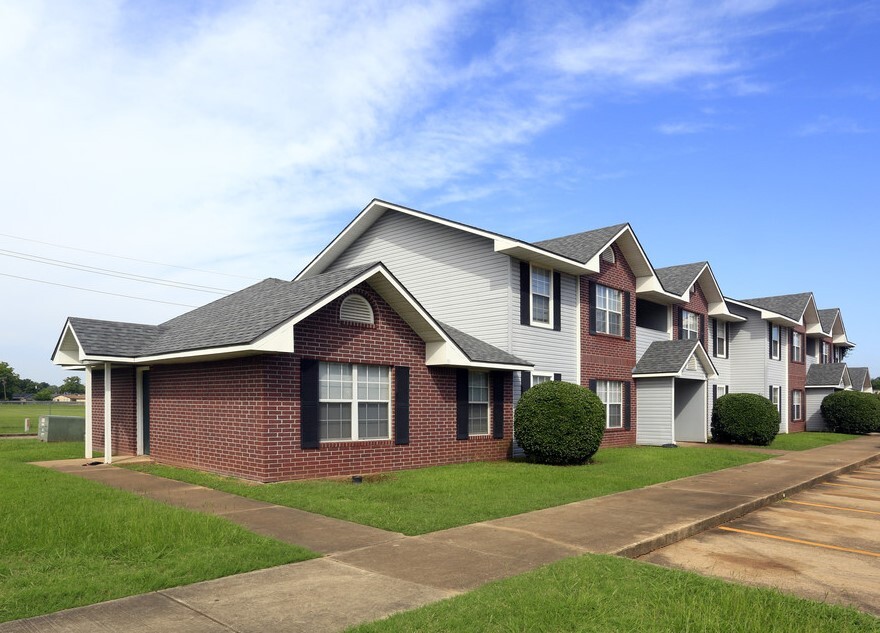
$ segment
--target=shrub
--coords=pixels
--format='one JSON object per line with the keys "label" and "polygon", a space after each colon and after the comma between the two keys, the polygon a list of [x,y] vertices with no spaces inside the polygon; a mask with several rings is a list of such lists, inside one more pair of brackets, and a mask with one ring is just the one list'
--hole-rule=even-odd
{"label": "shrub", "polygon": [[771,401],[760,395],[745,393],[735,393],[722,396],[716,401],[712,414],[711,428],[713,440],[719,442],[765,446],[770,444],[778,433],[780,422],[779,412]]}
{"label": "shrub", "polygon": [[865,392],[847,391],[838,391],[825,397],[821,404],[821,411],[829,430],[840,433],[861,434],[880,431],[880,399],[873,395]]}
{"label": "shrub", "polygon": [[598,396],[586,388],[570,383],[558,381],[552,381],[539,384],[527,390],[520,399],[515,412],[516,439],[528,456],[541,463],[562,465],[586,463],[597,451],[605,430],[605,408]]}

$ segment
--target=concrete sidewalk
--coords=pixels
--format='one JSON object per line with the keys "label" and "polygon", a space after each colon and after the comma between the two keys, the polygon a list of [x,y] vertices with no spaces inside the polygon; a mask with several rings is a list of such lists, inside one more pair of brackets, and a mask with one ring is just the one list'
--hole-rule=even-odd
{"label": "concrete sidewalk", "polygon": [[489,581],[520,574],[550,562],[590,551],[635,557],[739,517],[806,488],[880,458],[880,436],[869,436],[805,452],[793,452],[761,462],[562,506],[409,538],[307,513],[259,503],[222,493],[111,467],[86,467],[71,463],[51,466],[189,508],[217,513],[248,527],[247,516],[253,514],[263,521],[251,529],[300,544],[330,554],[325,558],[199,583],[0,625],[0,633],[31,631],[83,632],[88,631],[337,631],[473,589]]}

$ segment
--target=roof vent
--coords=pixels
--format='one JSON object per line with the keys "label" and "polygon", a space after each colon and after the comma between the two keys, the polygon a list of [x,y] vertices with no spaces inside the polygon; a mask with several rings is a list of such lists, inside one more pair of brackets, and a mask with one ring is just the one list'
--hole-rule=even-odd
{"label": "roof vent", "polygon": [[616,260],[615,254],[613,248],[609,246],[601,255],[601,260],[614,264]]}
{"label": "roof vent", "polygon": [[339,317],[340,321],[364,324],[374,324],[374,316],[372,308],[370,304],[363,296],[357,294],[353,294],[346,297],[342,302],[340,306]]}

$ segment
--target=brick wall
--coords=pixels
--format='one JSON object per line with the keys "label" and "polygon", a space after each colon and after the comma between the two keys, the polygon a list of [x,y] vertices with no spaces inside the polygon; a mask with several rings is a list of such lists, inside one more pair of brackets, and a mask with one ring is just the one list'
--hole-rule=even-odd
{"label": "brick wall", "polygon": [[[154,366],[151,370],[151,455],[156,461],[267,481],[372,473],[442,464],[506,458],[510,453],[512,432],[512,381],[508,372],[505,381],[505,439],[495,440],[487,436],[456,440],[455,369],[425,367],[425,342],[365,283],[356,290],[369,299],[375,314],[375,325],[344,324],[338,321],[339,298],[295,327],[296,354],[277,354],[206,363]],[[391,440],[323,442],[318,450],[300,449],[300,359],[313,357],[324,361],[410,367],[410,444],[395,446],[393,402]],[[394,393],[394,371],[390,393]]]}
{"label": "brick wall", "polygon": [[[636,440],[637,411],[636,404],[636,384],[632,377],[632,371],[636,363],[636,297],[635,290],[636,278],[618,246],[614,243],[615,264],[602,259],[600,273],[590,277],[580,276],[581,316],[581,378],[583,386],[588,386],[591,379],[622,381],[630,384],[630,429],[606,429],[601,447],[634,445]],[[630,341],[621,336],[615,336],[599,333],[590,335],[590,321],[591,311],[589,285],[590,281],[612,288],[630,293]]]}
{"label": "brick wall", "polygon": [[[805,430],[806,408],[806,395],[805,391],[806,373],[806,341],[805,328],[802,326],[794,326],[792,330],[801,334],[801,359],[798,363],[792,360],[791,349],[791,340],[789,340],[788,351],[788,383],[789,393],[786,400],[789,404],[787,415],[789,416],[789,432],[800,432]],[[791,420],[791,391],[798,390],[802,391],[801,402],[801,421],[796,421]]]}
{"label": "brick wall", "polygon": [[[135,455],[137,448],[136,401],[135,369],[131,367],[114,367],[111,371],[111,442],[113,455]],[[104,451],[104,370],[92,370],[92,427],[93,449],[97,451]]]}
{"label": "brick wall", "polygon": [[[681,309],[700,315],[701,315],[703,324],[701,342],[704,348],[711,354],[711,347],[709,346],[710,326],[708,315],[708,302],[699,284],[695,282],[694,289],[687,303],[681,306]],[[678,339],[681,327],[680,318],[680,313],[677,308],[673,308],[673,339]]]}

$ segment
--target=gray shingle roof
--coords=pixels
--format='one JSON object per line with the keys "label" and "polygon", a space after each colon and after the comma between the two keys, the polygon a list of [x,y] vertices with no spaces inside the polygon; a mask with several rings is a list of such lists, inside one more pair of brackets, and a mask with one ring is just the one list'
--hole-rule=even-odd
{"label": "gray shingle roof", "polygon": [[682,340],[656,341],[651,344],[639,360],[632,372],[634,376],[642,374],[663,374],[678,373],[682,368],[696,348],[698,340],[681,339]]}
{"label": "gray shingle roof", "polygon": [[471,361],[504,364],[510,364],[528,366],[533,366],[533,364],[486,343],[447,324],[438,322],[442,328],[464,352]]}
{"label": "gray shingle roof", "polygon": [[560,237],[532,243],[535,245],[546,250],[583,263],[587,262],[605,248],[609,241],[628,224],[624,223],[617,225]]}
{"label": "gray shingle roof", "polygon": [[812,293],[802,293],[741,300],[745,303],[761,308],[775,312],[793,320],[799,321],[803,315]]}
{"label": "gray shingle roof", "polygon": [[80,344],[89,355],[129,357],[138,355],[141,350],[149,346],[160,335],[159,326],[151,325],[70,317],[69,321],[72,326]]}
{"label": "gray shingle roof", "polygon": [[827,364],[818,363],[811,365],[807,373],[806,382],[806,387],[831,386],[837,386],[842,382],[844,372],[847,367],[845,363],[829,363]]}
{"label": "gray shingle roof", "polygon": [[870,381],[869,374],[869,368],[865,367],[848,367],[848,372],[854,389],[862,390],[869,381]]}
{"label": "gray shingle roof", "polygon": [[832,331],[833,323],[839,312],[839,308],[834,308],[830,309],[826,309],[818,310],[820,322],[823,331],[830,333]]}
{"label": "gray shingle roof", "polygon": [[689,290],[702,270],[706,266],[707,262],[703,261],[699,262],[654,269],[656,274],[665,290],[680,296]]}

